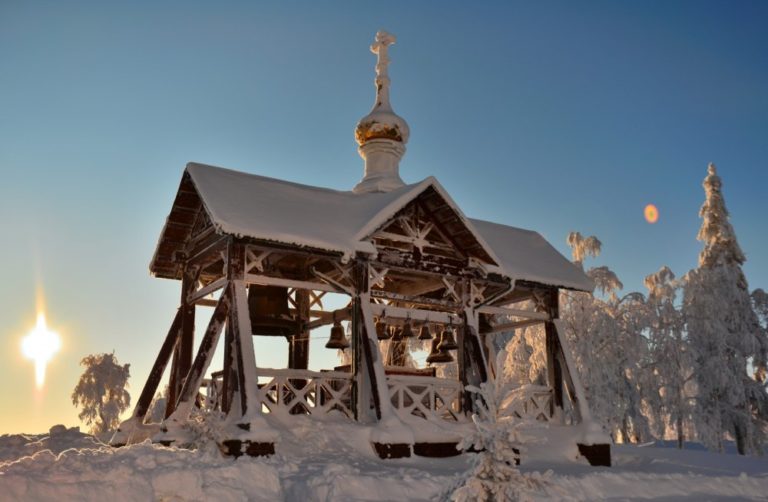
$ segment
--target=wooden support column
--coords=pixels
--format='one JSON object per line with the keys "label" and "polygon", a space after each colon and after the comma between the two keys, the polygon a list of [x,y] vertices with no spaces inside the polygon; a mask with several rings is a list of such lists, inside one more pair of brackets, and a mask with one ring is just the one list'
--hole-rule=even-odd
{"label": "wooden support column", "polygon": [[183,422],[188,416],[192,405],[195,401],[203,378],[210,363],[225,321],[230,309],[232,293],[232,288],[230,284],[222,293],[202,339],[197,353],[178,398],[173,416]]}
{"label": "wooden support column", "polygon": [[288,367],[292,369],[307,369],[309,360],[309,347],[310,333],[306,326],[310,319],[310,291],[305,289],[297,289],[295,292],[297,316],[300,324],[300,330],[289,338],[289,352]]}
{"label": "wooden support column", "polygon": [[[462,314],[462,323],[457,332],[457,341],[458,349],[457,353],[459,378],[463,386],[471,385],[477,387],[488,379],[488,369],[487,360],[483,351],[478,333],[478,315],[474,308],[470,297],[471,283],[466,279],[461,282],[462,303],[464,307]],[[461,410],[467,412],[472,412],[474,409],[473,394],[465,389],[462,396]]]}
{"label": "wooden support column", "polygon": [[[488,364],[478,335],[474,311],[469,307],[463,312],[463,322],[461,327],[458,331],[457,343],[459,347],[458,353],[459,375],[463,385],[472,385],[477,387],[488,380]],[[462,410],[468,412],[474,411],[473,393],[465,390],[462,401]]]}
{"label": "wooden support column", "polygon": [[198,269],[194,267],[185,267],[182,279],[180,306],[181,321],[179,329],[179,340],[175,347],[169,382],[169,390],[165,413],[166,418],[172,414],[185,379],[192,364],[194,342],[195,304],[188,301],[188,296],[194,291]]}
{"label": "wooden support column", "polygon": [[373,330],[373,319],[368,319],[364,312],[366,306],[370,312],[370,305],[363,305],[370,302],[368,268],[367,262],[357,261],[354,266],[353,277],[355,288],[353,300],[353,334],[355,346],[355,359],[353,363],[353,367],[357,389],[357,413],[359,421],[366,421],[371,409],[372,404],[376,420],[381,420],[381,401],[378,389],[375,362],[379,358],[378,347],[374,354],[369,330]]}
{"label": "wooden support column", "polygon": [[562,412],[564,402],[563,387],[563,372],[560,355],[562,351],[556,329],[553,323],[553,319],[557,319],[559,314],[558,293],[558,289],[554,288],[546,292],[545,307],[549,316],[549,320],[545,322],[545,330],[548,384],[553,392],[553,397],[550,412],[551,416]]}
{"label": "wooden support column", "polygon": [[176,314],[157,357],[150,372],[133,412],[133,417],[138,423],[142,423],[159,385],[161,379],[178,339],[180,325],[181,323],[181,309]]}
{"label": "wooden support column", "polygon": [[228,320],[225,331],[224,353],[223,366],[222,390],[221,401],[221,411],[226,414],[230,411],[233,395],[237,385],[236,377],[237,373],[233,350],[234,344],[234,338],[233,323]]}
{"label": "wooden support column", "polygon": [[[253,407],[255,411],[260,411],[256,399],[258,387],[258,382],[256,362],[245,279],[245,248],[242,243],[232,240],[228,248],[228,264],[227,275],[230,281],[232,301],[228,322],[232,328],[232,366],[234,370],[232,380],[236,390],[233,395],[233,400],[230,407],[229,413],[244,419],[249,415],[249,408]],[[237,425],[245,430],[249,430],[252,424],[248,421]]]}

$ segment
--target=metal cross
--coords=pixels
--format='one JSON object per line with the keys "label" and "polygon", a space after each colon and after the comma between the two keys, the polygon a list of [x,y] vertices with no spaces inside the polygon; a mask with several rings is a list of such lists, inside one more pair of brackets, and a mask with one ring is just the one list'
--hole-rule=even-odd
{"label": "metal cross", "polygon": [[384,78],[388,78],[387,68],[390,61],[388,54],[388,46],[394,44],[396,40],[395,36],[384,31],[379,31],[376,35],[374,43],[370,47],[371,51],[378,56],[377,58],[376,71],[377,77]]}

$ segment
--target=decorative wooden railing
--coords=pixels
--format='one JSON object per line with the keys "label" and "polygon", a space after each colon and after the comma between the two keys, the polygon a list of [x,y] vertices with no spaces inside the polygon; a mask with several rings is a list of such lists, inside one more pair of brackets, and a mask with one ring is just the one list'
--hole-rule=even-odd
{"label": "decorative wooden railing", "polygon": [[467,418],[460,410],[460,399],[462,392],[462,384],[457,381],[425,376],[399,375],[388,375],[387,380],[391,402],[397,413],[405,418],[415,416],[431,421],[463,421]]}
{"label": "decorative wooden railing", "polygon": [[258,386],[257,401],[260,405],[262,413],[277,413],[319,415],[326,415],[333,411],[342,413],[352,419],[354,414],[351,408],[352,378],[350,373],[334,371],[324,371],[318,372],[307,370],[257,368],[257,374],[260,382]]}
{"label": "decorative wooden railing", "polygon": [[504,409],[504,413],[519,418],[525,418],[548,422],[552,421],[552,391],[548,386],[532,385],[525,385],[517,389],[507,398],[502,406]]}

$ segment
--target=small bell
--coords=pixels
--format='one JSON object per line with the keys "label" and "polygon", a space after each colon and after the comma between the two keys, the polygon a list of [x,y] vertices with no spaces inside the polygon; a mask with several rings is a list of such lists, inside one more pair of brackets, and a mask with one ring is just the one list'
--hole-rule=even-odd
{"label": "small bell", "polygon": [[406,321],[402,329],[401,333],[401,337],[404,338],[411,338],[415,336],[411,325],[410,321]]}
{"label": "small bell", "polygon": [[430,331],[429,327],[427,323],[424,323],[421,327],[419,331],[418,339],[421,340],[428,340],[432,339],[432,335]]}
{"label": "small bell", "polygon": [[433,338],[432,341],[430,354],[427,356],[426,363],[446,363],[453,362],[453,358],[451,354],[446,351],[442,351],[438,349],[438,344],[440,343],[437,338]]}
{"label": "small bell", "polygon": [[387,324],[383,320],[382,318],[379,318],[376,323],[375,326],[377,338],[380,340],[384,340],[388,339],[392,337],[392,335],[389,331]]}
{"label": "small bell", "polygon": [[438,348],[441,352],[445,352],[450,350],[454,350],[458,349],[453,333],[453,329],[449,327],[445,327],[441,333],[440,342]]}
{"label": "small bell", "polygon": [[344,330],[340,322],[335,321],[331,329],[330,338],[324,347],[331,349],[338,349],[343,350],[349,347],[349,342],[344,332]]}

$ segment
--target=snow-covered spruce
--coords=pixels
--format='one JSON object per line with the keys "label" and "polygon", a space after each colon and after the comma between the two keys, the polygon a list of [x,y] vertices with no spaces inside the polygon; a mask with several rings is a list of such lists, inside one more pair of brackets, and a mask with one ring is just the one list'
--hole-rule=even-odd
{"label": "snow-covered spruce", "polygon": [[[444,495],[444,499],[458,502],[481,501],[507,501],[530,500],[530,496],[536,493],[545,493],[555,487],[550,481],[552,470],[542,474],[537,472],[523,473],[516,467],[520,455],[524,450],[524,444],[531,440],[520,431],[524,421],[515,418],[503,410],[515,407],[515,401],[526,398],[523,394],[524,388],[511,389],[511,382],[492,380],[481,384],[480,388],[470,386],[466,388],[477,395],[476,412],[472,418],[475,428],[474,432],[460,443],[459,448],[478,452],[471,469],[452,486]],[[507,356],[502,350],[496,358],[497,367],[502,367]]]}
{"label": "snow-covered spruce", "polygon": [[764,385],[747,375],[747,365],[750,360],[765,362],[768,343],[755,313],[742,267],[746,260],[730,222],[722,191],[722,183],[714,165],[710,164],[703,184],[706,196],[700,212],[702,223],[697,238],[705,244],[699,256],[699,267],[686,274],[683,301],[683,308],[691,348],[694,355],[694,369],[697,387],[696,403],[694,416],[699,439],[709,448],[722,451],[724,435],[729,433],[735,439],[739,453],[743,454],[749,451],[760,451],[768,416],[768,404]]}

